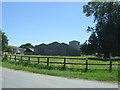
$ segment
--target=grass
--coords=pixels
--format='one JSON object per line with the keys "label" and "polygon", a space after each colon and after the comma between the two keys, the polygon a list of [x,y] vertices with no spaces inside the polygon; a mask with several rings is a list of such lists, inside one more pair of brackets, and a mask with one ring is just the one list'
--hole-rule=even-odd
{"label": "grass", "polygon": [[93,80],[104,81],[113,82],[117,83],[118,81],[118,71],[114,71],[110,72],[106,71],[93,71],[89,70],[88,72],[83,71],[85,70],[79,71],[73,70],[73,71],[61,69],[63,68],[56,66],[51,66],[47,67],[47,66],[43,64],[39,64],[24,62],[20,63],[22,62],[9,61],[5,61],[3,62],[2,63],[2,67],[4,67],[17,70],[27,71],[35,73],[44,74],[58,76],[66,77],[75,78],[84,79]]}
{"label": "grass", "polygon": [[[109,69],[110,66],[108,65],[89,65],[88,68],[91,69]],[[87,67],[84,65],[78,65],[70,64],[66,64],[66,68],[82,69],[84,69]],[[110,64],[110,62],[108,61],[92,60],[88,60],[88,64]],[[69,58],[67,57],[78,58],[91,58],[89,57],[94,58],[98,58],[96,56],[86,55],[87,56],[83,55],[85,56],[55,56],[54,57],[58,57],[62,58],[66,57]],[[81,63],[86,64],[86,60],[71,59],[66,59],[66,63]],[[36,61],[36,62],[30,62],[33,63],[37,63],[37,59],[38,58],[33,58],[35,57],[41,56],[42,57],[47,57],[43,55],[24,55],[26,56],[30,56],[30,57],[32,56],[34,57],[32,58],[29,60]],[[49,61],[50,62],[64,62],[64,59],[52,58],[50,58]],[[54,66],[52,65],[57,66],[58,66],[62,67],[63,65],[63,64],[49,63],[49,65]],[[112,68],[114,70],[118,70],[118,66],[117,65],[113,65]],[[41,61],[47,62],[47,58],[40,58],[40,62]],[[120,61],[114,61],[111,63],[116,64],[120,63],[118,62]],[[28,57],[24,57],[21,59],[25,60],[28,60]],[[22,57],[17,57],[17,59],[20,59]],[[41,63],[45,65],[47,64],[45,63]],[[53,57],[53,56],[46,56],[49,57]],[[14,58],[14,56],[11,57]],[[12,59],[13,61],[15,60],[13,59]]]}

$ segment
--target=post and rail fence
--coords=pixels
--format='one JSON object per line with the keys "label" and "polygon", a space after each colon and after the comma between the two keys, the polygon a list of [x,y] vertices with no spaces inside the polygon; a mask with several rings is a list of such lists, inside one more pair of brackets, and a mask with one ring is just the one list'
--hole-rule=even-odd
{"label": "post and rail fence", "polygon": [[[40,64],[45,63],[46,63],[47,67],[48,65],[49,67],[50,63],[55,64],[63,64],[63,66],[65,69],[67,64],[81,65],[85,65],[85,69],[83,69],[87,72],[89,69],[89,67],[87,66],[92,65],[108,65],[108,69],[106,70],[110,71],[114,70],[112,68],[113,65],[119,66],[117,65],[120,65],[119,63],[115,64],[114,65],[113,61],[120,61],[120,59],[105,59],[91,58],[76,58],[62,57],[47,57],[43,56],[45,57],[41,56],[31,56],[17,55],[7,55],[9,60],[13,60],[18,61],[16,60],[22,61],[35,62],[39,64],[42,63]],[[97,61],[95,60],[102,61],[106,61],[110,62],[107,64],[103,64],[99,63],[101,64],[97,63],[97,64],[88,63],[89,60],[93,60]],[[85,63],[75,63],[67,62],[68,58],[70,60],[85,60]],[[50,59],[63,59],[63,62],[50,62]],[[41,58],[46,58],[46,61],[41,61]],[[31,59],[34,58],[35,59],[36,57],[36,60]],[[99,70],[98,68],[97,70]]]}

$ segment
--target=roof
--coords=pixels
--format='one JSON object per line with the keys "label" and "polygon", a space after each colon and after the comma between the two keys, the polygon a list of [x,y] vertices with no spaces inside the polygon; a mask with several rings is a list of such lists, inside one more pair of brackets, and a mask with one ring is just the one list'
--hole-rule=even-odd
{"label": "roof", "polygon": [[20,48],[16,46],[10,46],[14,49],[19,50],[25,50],[22,48]]}
{"label": "roof", "polygon": [[31,48],[27,48],[27,50],[26,48],[24,52],[33,52],[35,50]]}
{"label": "roof", "polygon": [[72,41],[69,42],[76,42],[81,43],[79,41],[74,40]]}

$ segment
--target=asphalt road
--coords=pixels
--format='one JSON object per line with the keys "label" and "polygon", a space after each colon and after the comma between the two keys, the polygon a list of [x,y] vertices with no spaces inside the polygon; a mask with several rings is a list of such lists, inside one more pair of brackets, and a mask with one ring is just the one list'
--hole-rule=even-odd
{"label": "asphalt road", "polygon": [[118,85],[116,84],[109,83],[98,81],[94,81],[79,79],[68,78],[60,77],[45,75],[32,73],[28,72],[20,71],[13,70],[2,68],[0,66],[0,72],[2,69],[2,88],[118,88]]}

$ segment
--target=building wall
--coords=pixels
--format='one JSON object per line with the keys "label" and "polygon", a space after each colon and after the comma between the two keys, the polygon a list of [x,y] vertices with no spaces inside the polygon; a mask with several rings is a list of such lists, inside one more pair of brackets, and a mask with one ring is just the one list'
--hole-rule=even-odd
{"label": "building wall", "polygon": [[33,52],[24,52],[24,55],[33,55]]}
{"label": "building wall", "polygon": [[13,47],[13,52],[11,52],[15,54],[18,53],[23,54],[24,53],[24,49],[16,47]]}
{"label": "building wall", "polygon": [[80,42],[76,41],[71,41],[70,43],[69,41],[69,45],[72,49],[73,48],[77,50],[80,50]]}
{"label": "building wall", "polygon": [[79,42],[70,42],[69,45],[68,45],[64,43],[53,42],[53,43],[47,45],[45,44],[39,45],[34,48],[34,52],[35,50],[34,54],[41,55],[54,55],[69,56],[79,56],[80,54],[80,48],[79,44],[80,46]]}
{"label": "building wall", "polygon": [[29,48],[25,50],[24,53],[26,55],[33,55],[34,53],[34,49],[30,48]]}

